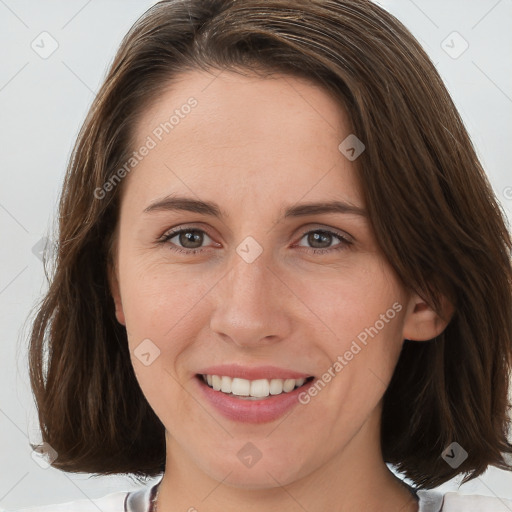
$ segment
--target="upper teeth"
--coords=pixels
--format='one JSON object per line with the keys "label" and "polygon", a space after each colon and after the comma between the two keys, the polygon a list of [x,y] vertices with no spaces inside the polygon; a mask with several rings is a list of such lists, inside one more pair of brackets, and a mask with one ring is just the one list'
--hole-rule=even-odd
{"label": "upper teeth", "polygon": [[302,378],[298,379],[269,379],[248,380],[240,378],[232,378],[228,376],[208,375],[202,375],[203,379],[215,390],[240,396],[262,397],[266,397],[270,395],[277,395],[283,392],[291,392],[295,387],[299,387],[303,385],[306,379]]}

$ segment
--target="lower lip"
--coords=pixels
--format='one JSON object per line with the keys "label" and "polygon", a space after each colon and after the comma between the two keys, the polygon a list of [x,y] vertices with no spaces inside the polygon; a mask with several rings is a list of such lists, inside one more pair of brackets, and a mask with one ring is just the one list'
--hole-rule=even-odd
{"label": "lower lip", "polygon": [[203,380],[202,377],[196,376],[196,380],[203,395],[210,404],[225,417],[231,420],[244,423],[254,423],[254,424],[271,422],[279,418],[292,408],[300,403],[298,399],[299,394],[306,391],[314,383],[314,379],[308,382],[304,385],[289,392],[284,392],[279,395],[271,395],[260,400],[246,400],[215,390],[207,385]]}

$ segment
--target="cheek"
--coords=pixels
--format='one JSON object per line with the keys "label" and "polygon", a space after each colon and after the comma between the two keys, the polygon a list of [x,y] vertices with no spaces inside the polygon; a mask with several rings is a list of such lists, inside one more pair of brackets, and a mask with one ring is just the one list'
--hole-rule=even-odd
{"label": "cheek", "polygon": [[[403,309],[403,305],[393,308],[394,303],[402,304],[405,299],[401,288],[388,268],[377,257],[367,256],[357,265],[327,273],[303,274],[296,280],[297,284],[294,288],[294,292],[313,313],[315,325],[326,334],[321,344],[336,352],[343,348],[359,335],[364,338],[366,330],[377,324],[378,331],[386,331],[386,335],[394,339],[401,328],[401,318],[396,309]],[[380,316],[384,314],[385,330]]]}
{"label": "cheek", "polygon": [[169,266],[161,265],[148,266],[142,270],[138,270],[136,265],[130,266],[127,260],[121,277],[123,285],[122,299],[131,358],[137,379],[149,403],[158,408],[164,407],[156,413],[164,413],[171,403],[178,418],[181,413],[181,409],[188,402],[177,399],[181,389],[177,382],[184,382],[189,376],[183,372],[191,367],[190,360],[200,336],[200,331],[208,322],[208,315],[202,299],[214,285],[206,277],[201,279],[191,279],[190,272],[170,270]]}
{"label": "cheek", "polygon": [[138,269],[136,265],[132,265],[127,261],[125,267],[125,272],[123,276],[122,300],[128,331],[139,336],[152,337],[162,341],[171,337],[176,340],[175,332],[179,330],[184,336],[183,328],[190,329],[198,323],[190,322],[191,317],[198,314],[201,309],[201,300],[213,286],[214,280],[208,278],[208,273],[202,273],[200,280],[188,270],[177,270],[165,264],[157,264]]}
{"label": "cheek", "polygon": [[[328,403],[332,405],[326,413],[335,422],[345,421],[347,417],[358,418],[377,404],[385,390],[390,379],[399,356],[402,344],[402,332],[406,298],[402,289],[389,270],[380,264],[368,264],[364,271],[341,274],[336,280],[328,279],[303,280],[301,291],[315,314],[314,340],[323,353],[324,368],[321,368],[318,377],[325,383],[318,386],[318,396],[323,395],[328,400],[316,400],[315,396],[310,397],[319,408]],[[305,402],[310,398],[304,397]]]}

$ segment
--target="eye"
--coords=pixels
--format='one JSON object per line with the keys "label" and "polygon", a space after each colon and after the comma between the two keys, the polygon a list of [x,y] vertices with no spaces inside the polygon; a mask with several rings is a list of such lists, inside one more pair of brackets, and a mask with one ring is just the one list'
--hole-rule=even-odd
{"label": "eye", "polygon": [[[171,250],[179,253],[192,254],[202,252],[207,248],[202,245],[207,241],[214,242],[211,238],[204,230],[193,227],[184,227],[170,231],[163,235],[157,242],[168,245]],[[348,236],[340,233],[324,229],[317,229],[304,232],[301,237],[300,242],[304,239],[309,246],[305,246],[300,243],[296,245],[316,254],[323,254],[339,250],[345,249],[353,243]],[[331,244],[337,240],[338,242],[335,246]],[[222,244],[215,243],[218,248]]]}
{"label": "eye", "polygon": [[[212,240],[205,231],[197,228],[185,227],[186,228],[177,229],[165,234],[159,241],[162,243],[169,243],[171,250],[182,253],[193,254],[204,251],[202,245],[206,239]],[[177,239],[174,242],[173,239]]]}
{"label": "eye", "polygon": [[[308,245],[309,243],[313,253],[327,253],[332,251],[345,249],[354,243],[347,236],[333,231],[321,229],[319,229],[304,232],[300,240],[305,239]],[[331,243],[337,239],[339,243],[333,247]],[[299,244],[300,248],[305,246]]]}

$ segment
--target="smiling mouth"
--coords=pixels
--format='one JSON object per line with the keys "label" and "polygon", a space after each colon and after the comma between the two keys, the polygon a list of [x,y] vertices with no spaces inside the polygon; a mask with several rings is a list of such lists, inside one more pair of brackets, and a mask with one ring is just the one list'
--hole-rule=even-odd
{"label": "smiling mouth", "polygon": [[288,393],[305,385],[313,380],[313,375],[307,378],[293,379],[263,379],[251,380],[240,378],[233,378],[228,376],[210,375],[197,374],[197,377],[213,390],[242,399],[249,400],[257,400],[264,399],[269,397]]}

